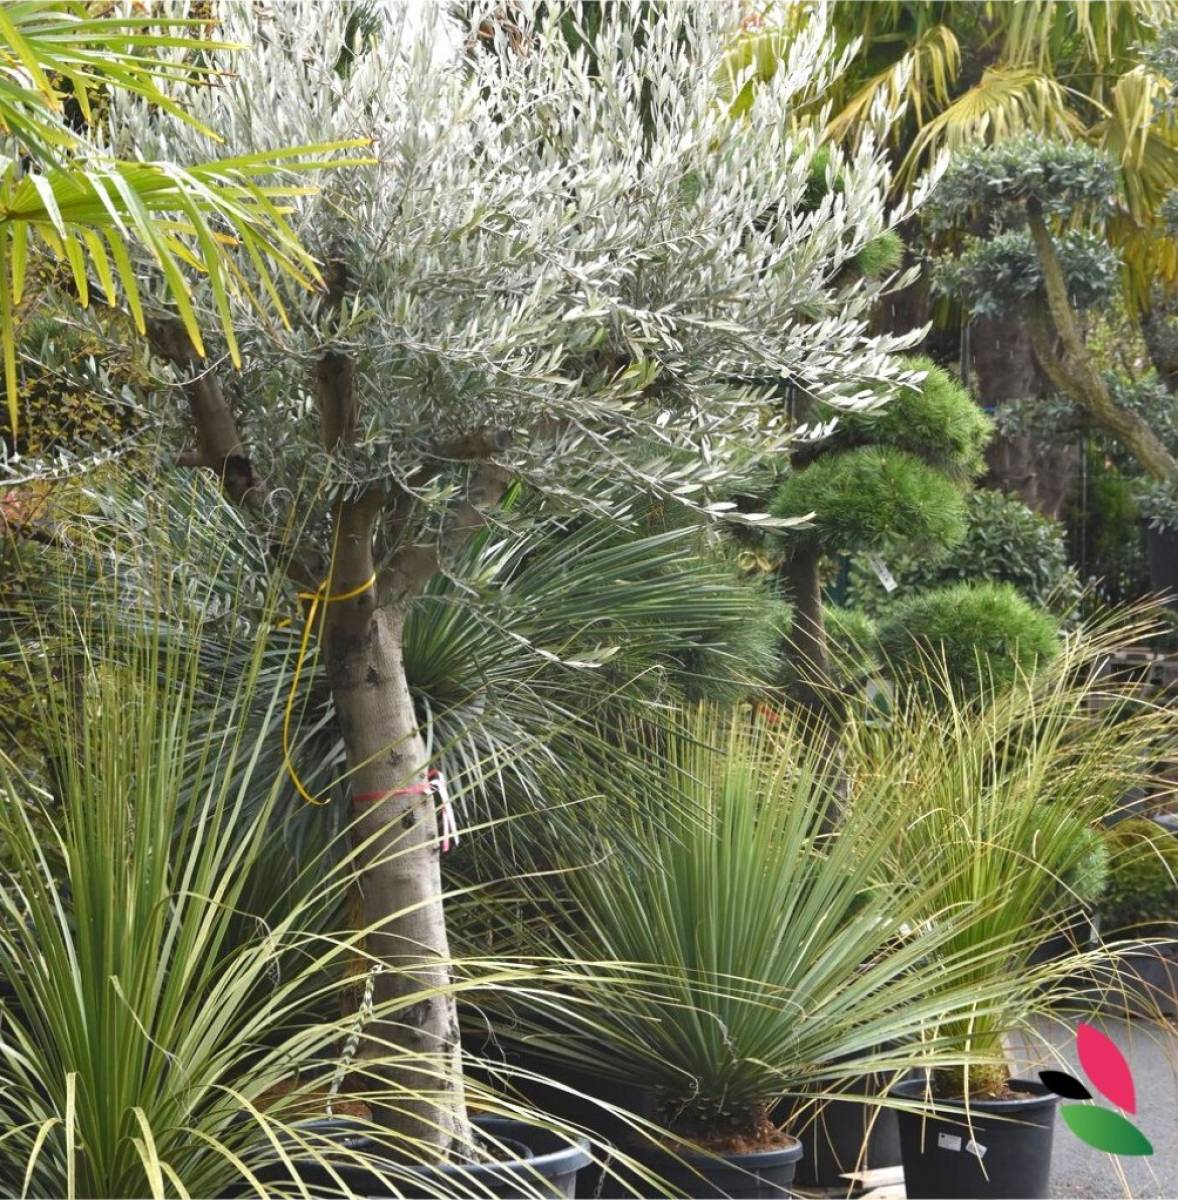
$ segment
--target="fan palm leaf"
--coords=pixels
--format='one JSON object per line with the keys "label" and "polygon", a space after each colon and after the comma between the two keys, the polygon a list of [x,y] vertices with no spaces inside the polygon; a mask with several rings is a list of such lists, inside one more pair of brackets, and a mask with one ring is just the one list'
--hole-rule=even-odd
{"label": "fan palm leaf", "polygon": [[918,126],[924,122],[926,109],[935,110],[949,104],[953,85],[960,68],[961,51],[957,38],[947,25],[937,24],[925,31],[891,64],[868,79],[841,106],[827,127],[827,135],[842,141],[852,129],[864,123],[881,100],[892,110],[903,103],[908,105]]}
{"label": "fan palm leaf", "polygon": [[205,353],[185,272],[206,275],[232,360],[240,366],[229,303],[231,292],[257,303],[233,257],[243,253],[255,267],[268,303],[286,320],[274,279],[280,276],[306,288],[322,282],[313,259],[301,246],[283,215],[287,202],[308,190],[304,180],[310,172],[347,161],[325,157],[363,142],[341,142],[220,160],[182,169],[172,164],[116,161],[100,153],[94,142],[67,121],[63,100],[71,95],[87,124],[92,120],[91,99],[97,92],[121,92],[187,120],[213,138],[215,134],[187,116],[173,94],[175,87],[200,85],[209,73],[200,57],[212,48],[235,48],[197,35],[206,22],[118,15],[94,16],[89,5],[69,0],[24,0],[0,8],[0,127],[8,143],[0,157],[0,332],[10,425],[15,436],[19,416],[16,360],[17,312],[31,254],[40,249],[67,266],[81,305],[87,305],[94,278],[112,304],[122,295],[141,333],[145,321],[131,256],[138,250],[152,263],[196,350]]}
{"label": "fan palm leaf", "polygon": [[942,150],[958,150],[978,143],[1003,141],[1031,130],[1068,140],[1081,134],[1085,127],[1071,107],[1067,89],[1051,76],[1031,67],[991,67],[986,70],[977,84],[955,98],[935,116],[923,123],[901,165],[897,179],[908,182]]}

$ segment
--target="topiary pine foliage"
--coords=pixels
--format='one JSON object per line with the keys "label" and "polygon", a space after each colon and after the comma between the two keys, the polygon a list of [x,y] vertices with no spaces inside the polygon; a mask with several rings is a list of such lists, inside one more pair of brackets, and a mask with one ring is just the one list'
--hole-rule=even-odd
{"label": "topiary pine foliage", "polygon": [[1116,174],[1111,160],[1086,143],[1065,143],[1032,138],[1022,138],[992,146],[980,147],[959,153],[938,183],[925,213],[927,227],[933,233],[960,226],[973,215],[983,215],[990,223],[1021,224],[1024,207],[1030,202],[1046,215],[1070,218],[1081,209],[1103,214],[1112,210],[1118,188]]}
{"label": "topiary pine foliage", "polygon": [[975,477],[984,467],[983,453],[992,431],[992,423],[961,384],[950,373],[925,356],[910,356],[906,363],[912,370],[926,373],[919,387],[898,389],[886,405],[874,410],[838,413],[826,405],[821,419],[838,419],[831,445],[846,447],[873,444],[908,451],[955,480],[966,481]]}
{"label": "topiary pine foliage", "polygon": [[883,551],[900,545],[931,550],[960,541],[965,532],[963,492],[955,482],[908,451],[891,447],[863,446],[823,456],[788,476],[769,507],[774,516],[802,516],[814,512],[813,525],[809,530],[792,532],[791,541],[811,540],[828,554],[851,553],[862,550]]}
{"label": "topiary pine foliage", "polygon": [[959,699],[977,698],[1000,691],[1056,656],[1060,646],[1059,625],[1051,615],[1027,602],[1011,585],[1002,583],[962,583],[917,595],[899,604],[879,629],[878,644],[888,672],[898,681],[933,694],[943,693],[947,685]]}
{"label": "topiary pine foliage", "polygon": [[[989,238],[967,237],[960,253],[936,260],[933,291],[959,303],[976,316],[997,317],[1009,312],[1012,303],[1042,307],[1047,305],[1043,273],[1037,251],[1026,229],[1012,229]],[[1075,230],[1067,232],[1056,239],[1056,250],[1065,278],[1069,298],[1076,309],[1083,310],[1104,304],[1113,298],[1120,283],[1121,262],[1115,252],[1100,238],[1090,232]]]}

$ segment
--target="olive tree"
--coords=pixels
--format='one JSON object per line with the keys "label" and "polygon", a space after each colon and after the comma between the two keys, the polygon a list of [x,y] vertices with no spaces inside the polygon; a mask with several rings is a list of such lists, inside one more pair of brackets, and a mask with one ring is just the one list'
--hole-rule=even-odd
{"label": "olive tree", "polygon": [[[912,376],[895,357],[907,340],[869,335],[867,318],[887,284],[842,269],[908,211],[886,209],[887,169],[869,138],[849,159],[831,162],[843,185],[814,209],[803,204],[817,143],[791,125],[792,102],[834,65],[818,23],[744,113],[734,120],[712,86],[738,27],[735,5],[681,5],[655,13],[638,41],[623,11],[611,9],[578,44],[550,5],[454,27],[438,8],[324,5],[317,0],[289,0],[281,5],[229,4],[217,10],[223,39],[247,45],[230,76],[197,97],[192,110],[240,155],[279,146],[369,137],[374,164],[327,178],[315,196],[292,196],[291,228],[322,262],[327,288],[313,299],[290,295],[291,328],[266,323],[243,305],[236,317],[244,367],[237,375],[197,360],[179,324],[159,309],[150,339],[188,404],[188,440],[177,461],[217,472],[227,490],[284,548],[292,577],[314,603],[348,769],[354,836],[365,850],[363,908],[378,997],[395,1016],[371,1023],[365,1034],[386,1088],[375,1118],[443,1155],[466,1138],[454,1003],[436,991],[449,975],[434,803],[425,784],[428,753],[406,685],[401,637],[412,600],[496,512],[505,487],[515,480],[575,512],[624,516],[635,499],[673,501],[705,519],[770,520],[717,499],[718,488],[784,452],[793,434],[785,412],[770,399],[783,379],[834,410],[870,404]],[[165,147],[179,161],[196,146],[187,126],[116,105],[111,136],[150,157]],[[309,482],[311,499],[292,516],[282,501],[294,481]]]}

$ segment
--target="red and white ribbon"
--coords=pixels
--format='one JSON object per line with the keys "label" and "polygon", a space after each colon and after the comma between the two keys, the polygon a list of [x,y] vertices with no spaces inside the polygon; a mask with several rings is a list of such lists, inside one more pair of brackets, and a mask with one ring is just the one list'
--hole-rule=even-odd
{"label": "red and white ribbon", "polygon": [[457,846],[459,842],[459,834],[454,812],[454,808],[450,798],[444,775],[441,770],[434,768],[428,772],[428,779],[440,803],[441,827],[441,852],[448,852],[452,845]]}

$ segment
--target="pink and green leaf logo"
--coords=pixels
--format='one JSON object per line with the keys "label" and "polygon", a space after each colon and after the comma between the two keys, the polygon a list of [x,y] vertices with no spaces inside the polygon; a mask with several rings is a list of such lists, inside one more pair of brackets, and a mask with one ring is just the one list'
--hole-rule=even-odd
{"label": "pink and green leaf logo", "polygon": [[[1084,1072],[1100,1094],[1124,1112],[1136,1115],[1136,1093],[1131,1070],[1123,1055],[1111,1039],[1092,1026],[1082,1023],[1077,1028],[1077,1052]],[[1101,1151],[1122,1156],[1147,1156],[1153,1153],[1152,1145],[1139,1129],[1120,1112],[1087,1103],[1061,1104],[1060,1112],[1066,1124],[1080,1140]],[[1092,1095],[1081,1081],[1066,1072],[1051,1070],[1039,1071],[1040,1080],[1050,1090],[1067,1100],[1092,1101]]]}

